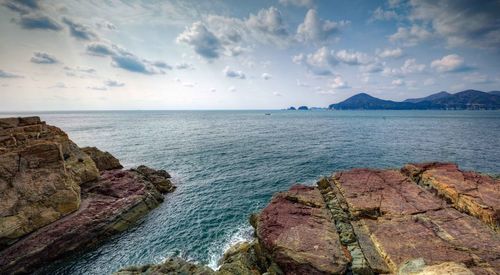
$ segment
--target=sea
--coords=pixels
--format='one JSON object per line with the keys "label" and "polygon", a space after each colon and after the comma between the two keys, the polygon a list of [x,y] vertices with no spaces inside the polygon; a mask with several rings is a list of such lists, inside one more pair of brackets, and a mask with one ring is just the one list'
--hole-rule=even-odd
{"label": "sea", "polygon": [[144,164],[154,168],[167,170],[173,177],[178,190],[165,196],[165,202],[146,216],[134,227],[108,240],[98,247],[87,250],[41,270],[42,274],[109,274],[125,266],[160,262],[169,257],[175,256],[217,268],[219,259],[231,244],[252,239],[252,229],[248,222],[249,215],[264,208],[274,193],[286,190],[295,183],[313,185],[321,176],[328,176],[337,171],[358,167],[387,168],[398,168],[409,162],[440,161],[457,163],[464,169],[500,175],[500,111],[334,111],[320,110],[310,111],[260,110],[256,111],[138,111],[56,112],[0,114],[1,117],[12,116],[37,115],[50,124],[60,127],[80,146],[95,146],[116,156],[126,168]]}

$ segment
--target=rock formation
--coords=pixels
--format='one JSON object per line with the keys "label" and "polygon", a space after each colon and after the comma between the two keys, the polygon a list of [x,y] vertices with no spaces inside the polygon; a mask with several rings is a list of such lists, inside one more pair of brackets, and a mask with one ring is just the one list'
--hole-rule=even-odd
{"label": "rock formation", "polygon": [[455,164],[445,163],[407,164],[400,170],[355,169],[336,173],[332,177],[320,179],[316,187],[297,185],[291,187],[289,191],[276,194],[262,213],[251,215],[250,222],[255,228],[255,241],[239,244],[227,251],[217,271],[208,270],[204,267],[187,263],[180,259],[172,259],[162,264],[122,269],[116,274],[182,274],[188,264],[198,274],[425,274],[500,274],[500,236],[498,232],[498,217],[500,201],[500,180],[478,173],[461,171]]}
{"label": "rock formation", "polygon": [[0,274],[29,273],[68,254],[91,246],[111,235],[124,230],[163,201],[162,193],[174,190],[168,172],[141,166],[135,170],[121,170],[122,166],[117,159],[107,152],[102,152],[95,148],[80,148],[59,128],[48,125],[37,117],[0,119]]}

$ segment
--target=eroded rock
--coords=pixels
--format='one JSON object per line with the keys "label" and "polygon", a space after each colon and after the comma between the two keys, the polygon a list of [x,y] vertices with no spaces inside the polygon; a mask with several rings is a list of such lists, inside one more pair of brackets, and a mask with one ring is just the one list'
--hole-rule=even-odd
{"label": "eroded rock", "polygon": [[438,194],[451,202],[455,208],[476,217],[500,233],[500,180],[474,172],[465,172],[460,170],[456,164],[448,163],[426,163],[422,164],[406,164],[401,171],[422,185],[433,190]]}
{"label": "eroded rock", "polygon": [[148,167],[144,165],[142,165],[132,170],[140,174],[153,184],[159,191],[163,193],[170,192],[174,191],[176,187],[172,183],[170,174],[164,170],[156,170]]}
{"label": "eroded rock", "polygon": [[347,202],[349,211],[352,216],[355,227],[363,230],[356,230],[357,238],[368,244],[365,254],[374,249],[385,261],[391,272],[396,273],[401,265],[410,260],[421,258],[429,265],[435,265],[445,262],[454,262],[465,265],[479,273],[492,274],[499,270],[498,261],[500,257],[500,238],[496,232],[475,218],[454,208],[439,196],[434,195],[430,190],[420,186],[402,173],[396,170],[386,170],[354,169],[354,170],[338,173],[333,177],[333,181]]}
{"label": "eroded rock", "polygon": [[342,274],[347,270],[347,266],[350,260],[348,254],[340,242],[338,234],[332,224],[332,219],[325,206],[321,193],[316,188],[297,185],[292,187],[288,192],[279,193],[273,197],[270,203],[261,213],[258,218],[257,237],[262,246],[269,252],[274,262],[282,269],[285,274]]}
{"label": "eroded rock", "polygon": [[[128,228],[164,200],[160,192],[173,191],[168,172],[144,167],[137,170],[122,170],[118,160],[109,154],[93,148],[87,150],[97,162],[102,171],[100,175],[94,161],[74,143],[59,128],[47,125],[35,116],[28,118],[18,118],[0,119],[0,249],[0,274],[20,274],[31,273],[58,259],[96,244],[106,238]],[[161,183],[170,183],[170,188],[162,188]]]}
{"label": "eroded rock", "polygon": [[123,168],[118,159],[116,158],[108,152],[104,152],[95,147],[83,147],[82,150],[84,152],[91,157],[99,171],[103,171]]}
{"label": "eroded rock", "polygon": [[29,117],[27,118],[10,118],[0,119],[0,143],[0,248],[8,246],[16,241],[21,237],[77,210],[80,204],[80,183],[97,179],[99,173],[92,160],[85,154],[58,128],[47,125],[37,117]]}

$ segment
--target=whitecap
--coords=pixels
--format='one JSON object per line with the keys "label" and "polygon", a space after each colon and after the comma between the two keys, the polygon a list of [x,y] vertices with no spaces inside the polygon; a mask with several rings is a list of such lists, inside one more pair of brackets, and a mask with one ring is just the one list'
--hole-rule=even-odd
{"label": "whitecap", "polygon": [[222,238],[223,242],[216,244],[209,250],[208,260],[209,258],[208,266],[214,270],[218,270],[220,266],[219,265],[219,261],[227,250],[233,246],[239,243],[251,241],[254,237],[253,236],[253,228],[246,223],[245,224],[238,226],[237,229],[229,232]]}

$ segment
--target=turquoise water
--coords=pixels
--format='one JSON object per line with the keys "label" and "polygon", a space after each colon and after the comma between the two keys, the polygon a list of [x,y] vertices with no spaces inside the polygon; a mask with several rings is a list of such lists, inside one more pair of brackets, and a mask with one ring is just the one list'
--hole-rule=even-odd
{"label": "turquoise water", "polygon": [[274,192],[286,189],[295,182],[313,184],[321,175],[329,175],[334,171],[356,167],[401,167],[404,163],[420,161],[456,161],[462,168],[500,174],[500,111],[494,111],[233,111],[133,111],[128,112],[95,112],[39,113],[43,120],[63,128],[79,146],[96,146],[113,154],[127,167],[143,164],[171,171],[179,188],[175,192],[166,196],[165,202],[146,217],[139,225],[93,249],[51,267],[43,272],[54,274],[107,274],[127,265],[158,262],[168,256],[176,255],[216,267],[218,258],[231,243],[252,237],[247,220],[249,214],[264,207]]}

